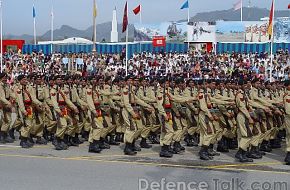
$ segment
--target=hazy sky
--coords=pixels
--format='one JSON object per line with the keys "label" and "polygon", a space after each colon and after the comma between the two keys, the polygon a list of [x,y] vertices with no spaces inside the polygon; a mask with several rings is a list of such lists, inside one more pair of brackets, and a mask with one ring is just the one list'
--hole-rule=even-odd
{"label": "hazy sky", "polygon": [[[92,10],[93,0],[3,0],[3,30],[4,34],[33,34],[33,28],[32,7],[34,2],[35,4],[37,18],[37,34],[41,35],[50,29],[50,15],[52,4],[54,8],[54,27],[58,28],[62,25],[66,24],[79,29],[85,29],[92,25]],[[184,0],[128,0],[129,8],[129,23],[139,22],[139,16],[134,16],[131,10],[141,2],[143,7],[142,18],[142,22],[147,23],[185,19],[187,18],[187,10],[180,10],[181,5],[186,1]],[[190,4],[190,15],[193,16],[197,13],[206,11],[230,9],[239,0],[189,0]],[[98,12],[97,23],[101,23],[111,21],[112,17],[112,11],[116,5],[118,21],[121,22],[125,3],[126,0],[97,0]],[[272,0],[251,0],[253,6],[265,8],[270,8]],[[289,2],[289,0],[276,0],[276,10],[286,10]],[[248,0],[243,0],[244,6],[248,6]]]}

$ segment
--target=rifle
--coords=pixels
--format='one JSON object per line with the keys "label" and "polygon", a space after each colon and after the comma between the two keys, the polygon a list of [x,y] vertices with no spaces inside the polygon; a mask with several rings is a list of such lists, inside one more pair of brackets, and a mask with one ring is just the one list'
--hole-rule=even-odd
{"label": "rifle", "polygon": [[[130,126],[130,130],[133,131],[135,130],[134,125],[133,123],[131,114],[129,112],[129,118]],[[129,88],[128,92],[129,102],[131,106],[132,99],[131,95],[132,97],[131,90],[131,84],[129,84]]]}
{"label": "rifle", "polygon": [[[249,119],[245,117],[245,126],[247,130],[247,137],[252,137],[253,135],[253,133],[251,129],[250,128],[249,123]],[[244,97],[247,110],[248,110],[250,109],[247,95],[247,93],[244,89],[244,93],[243,95]],[[255,129],[255,126],[254,127]]]}

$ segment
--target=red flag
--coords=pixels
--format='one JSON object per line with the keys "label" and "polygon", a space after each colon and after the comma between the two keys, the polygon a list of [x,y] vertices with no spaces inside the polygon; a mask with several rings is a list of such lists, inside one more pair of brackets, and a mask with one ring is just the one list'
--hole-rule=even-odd
{"label": "red flag", "polygon": [[163,36],[157,36],[153,37],[152,43],[153,47],[165,47],[166,45],[166,38]]}
{"label": "red flag", "polygon": [[136,7],[133,11],[135,15],[139,14],[141,10],[141,5],[140,5]]}
{"label": "red flag", "polygon": [[270,12],[269,20],[268,31],[269,37],[271,37],[273,32],[272,30],[273,26],[273,22],[274,10],[274,0],[272,2],[272,4]]}
{"label": "red flag", "polygon": [[290,9],[290,3],[288,6],[288,9]]}
{"label": "red flag", "polygon": [[127,29],[128,23],[127,7],[127,1],[124,9],[123,24],[122,32],[124,33]]}

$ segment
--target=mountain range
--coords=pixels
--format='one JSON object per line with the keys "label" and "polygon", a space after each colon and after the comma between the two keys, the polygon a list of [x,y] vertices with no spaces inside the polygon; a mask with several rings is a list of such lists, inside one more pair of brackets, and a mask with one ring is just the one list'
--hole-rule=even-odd
{"label": "mountain range", "polygon": [[[229,10],[213,11],[209,12],[197,13],[194,17],[190,18],[190,21],[199,22],[212,22],[217,20],[236,21],[240,21],[240,10],[227,9]],[[92,40],[93,30],[93,26],[90,27],[84,30],[79,30],[67,25],[63,25],[58,29],[54,30],[54,40],[61,40],[72,37],[80,37]],[[243,21],[257,21],[261,18],[269,16],[269,9],[263,9],[255,7],[249,8],[243,7]],[[105,42],[109,42],[110,40],[111,22],[105,22],[97,25],[97,41]],[[33,35],[28,35],[26,34],[18,36],[16,35],[10,34],[3,37],[6,39],[22,39],[26,41],[26,43],[33,43]],[[275,17],[289,17],[289,10],[282,10],[280,11],[275,11]],[[44,34],[37,37],[38,41],[50,41],[50,30]],[[122,31],[122,24],[118,24],[119,41],[125,41],[125,32],[123,35]],[[130,24],[129,27],[129,41],[132,41],[134,37],[134,25]]]}

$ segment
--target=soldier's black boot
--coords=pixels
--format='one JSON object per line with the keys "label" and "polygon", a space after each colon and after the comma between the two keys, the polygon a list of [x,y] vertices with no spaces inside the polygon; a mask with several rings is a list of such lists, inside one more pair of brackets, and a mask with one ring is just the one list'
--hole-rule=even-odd
{"label": "soldier's black boot", "polygon": [[131,149],[136,152],[142,151],[141,150],[141,148],[136,144],[135,139],[131,144]]}
{"label": "soldier's black boot", "polygon": [[161,148],[160,155],[159,153],[160,157],[170,158],[174,155],[173,154],[169,152],[169,145],[163,145]]}
{"label": "soldier's black boot", "polygon": [[14,134],[15,130],[14,128],[13,128],[9,130],[8,133],[8,134],[10,137],[11,138],[14,140],[15,140],[15,132]]}
{"label": "soldier's black boot", "polygon": [[71,144],[69,135],[64,135],[64,137],[63,141],[68,147],[73,145],[71,145]]}
{"label": "soldier's black boot", "polygon": [[61,140],[60,138],[55,138],[55,142],[54,140],[53,145],[54,145],[56,150],[64,150],[64,146],[63,148]]}
{"label": "soldier's black boot", "polygon": [[272,149],[276,149],[281,148],[281,141],[278,139],[272,139],[274,140],[270,140],[270,146]]}
{"label": "soldier's black boot", "polygon": [[142,138],[140,143],[140,147],[143,148],[147,149],[152,148],[152,145],[150,145],[147,143],[146,138]]}
{"label": "soldier's black boot", "polygon": [[207,152],[208,147],[206,146],[202,146],[199,152],[200,159],[203,160],[210,160],[213,158],[208,155],[208,150]]}
{"label": "soldier's black boot", "polygon": [[62,139],[61,141],[61,145],[63,149],[63,150],[67,150],[69,146],[67,144],[65,141],[65,139]]}
{"label": "soldier's black boot", "polygon": [[250,151],[248,151],[246,155],[248,158],[257,159],[261,159],[262,158],[262,154],[261,156],[256,150],[256,147],[252,146],[254,147],[251,147]]}
{"label": "soldier's black boot", "polygon": [[25,149],[30,148],[32,147],[26,142],[28,142],[27,138],[23,137],[21,137],[20,146],[23,148],[27,148]]}
{"label": "soldier's black boot", "polygon": [[41,145],[46,145],[47,143],[47,142],[44,138],[40,137],[37,137],[37,139],[35,143]]}
{"label": "soldier's black boot", "polygon": [[84,141],[88,141],[89,136],[89,132],[87,131],[82,131],[82,138],[86,140]]}
{"label": "soldier's black boot", "polygon": [[138,153],[134,151],[132,149],[132,144],[130,143],[125,143],[125,147],[124,152],[125,155],[135,155]]}
{"label": "soldier's black boot", "polygon": [[269,142],[267,141],[263,141],[260,147],[260,150],[266,152],[271,152],[272,150],[269,145]]}
{"label": "soldier's black boot", "polygon": [[287,154],[284,161],[285,161],[286,165],[290,165],[290,152],[287,152]]}
{"label": "soldier's black boot", "polygon": [[75,138],[71,136],[69,136],[69,139],[68,139],[71,145],[71,146],[75,146],[78,147],[79,145],[75,140]]}
{"label": "soldier's black boot", "polygon": [[241,163],[247,162],[247,158],[244,156],[245,152],[244,154],[245,151],[240,148],[239,149],[235,155],[235,158],[239,160],[239,162],[243,162]]}
{"label": "soldier's black boot", "polygon": [[109,139],[110,137],[109,144],[109,145],[113,145],[117,146],[121,144],[115,140],[115,135],[111,134],[110,133]]}
{"label": "soldier's black boot", "polygon": [[177,142],[177,144],[181,151],[185,151],[185,147],[182,146],[180,142]]}
{"label": "soldier's black boot", "polygon": [[180,146],[179,148],[178,142],[174,142],[173,145],[173,154],[179,154],[181,151]]}
{"label": "soldier's black boot", "polygon": [[100,148],[103,149],[110,149],[110,145],[106,143],[104,138],[100,138]]}
{"label": "soldier's black boot", "polygon": [[5,144],[6,143],[4,137],[4,132],[0,131],[0,143]]}
{"label": "soldier's black boot", "polygon": [[229,152],[229,150],[226,145],[226,140],[224,137],[219,141],[218,142],[217,151],[220,152]]}
{"label": "soldier's black boot", "polygon": [[99,147],[100,142],[99,141],[95,141],[95,139],[91,144],[90,142],[89,148],[89,152],[94,153],[100,153],[102,149]]}
{"label": "soldier's black boot", "polygon": [[191,138],[193,137],[188,134],[186,134],[184,140],[186,142],[186,146],[191,147],[193,147],[193,140],[192,142],[193,139]]}
{"label": "soldier's black boot", "polygon": [[85,142],[79,138],[79,134],[76,133],[74,137],[73,138],[74,142],[78,144],[82,144]]}
{"label": "soldier's black boot", "polygon": [[219,153],[214,150],[214,146],[215,145],[211,144],[210,145],[208,148],[208,152],[209,156],[220,156],[220,153]]}
{"label": "soldier's black boot", "polygon": [[116,133],[115,140],[117,142],[121,142],[121,133]]}
{"label": "soldier's black boot", "polygon": [[247,155],[250,153],[247,151],[243,151],[242,154],[243,158],[245,161],[246,162],[253,162],[253,159],[248,157]]}
{"label": "soldier's black boot", "polygon": [[33,147],[35,143],[32,136],[31,136],[27,138],[27,144],[31,147]]}

